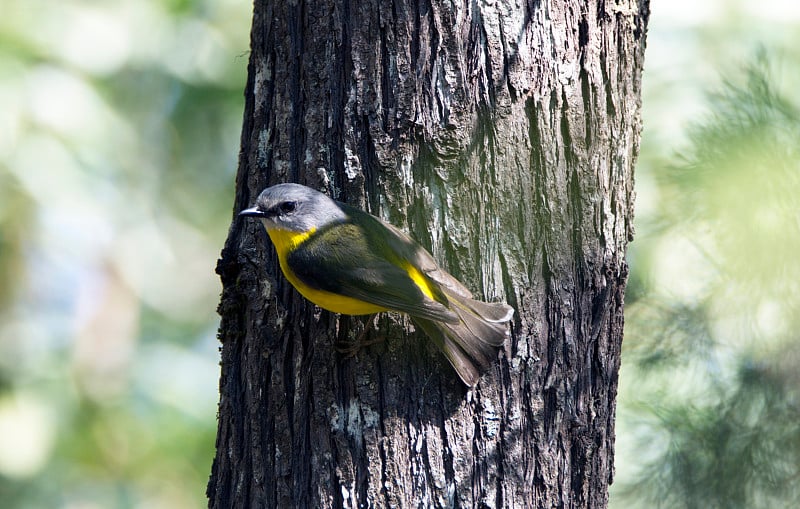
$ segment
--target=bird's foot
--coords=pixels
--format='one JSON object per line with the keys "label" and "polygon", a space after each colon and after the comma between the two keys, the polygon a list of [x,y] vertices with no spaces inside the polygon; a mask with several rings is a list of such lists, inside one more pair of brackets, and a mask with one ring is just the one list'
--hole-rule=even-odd
{"label": "bird's foot", "polygon": [[356,339],[352,340],[338,341],[334,346],[337,352],[341,354],[346,358],[354,357],[361,349],[376,344],[380,343],[385,339],[379,335],[376,337],[368,339],[369,333],[371,332],[374,319],[378,314],[371,314],[366,321],[363,329]]}

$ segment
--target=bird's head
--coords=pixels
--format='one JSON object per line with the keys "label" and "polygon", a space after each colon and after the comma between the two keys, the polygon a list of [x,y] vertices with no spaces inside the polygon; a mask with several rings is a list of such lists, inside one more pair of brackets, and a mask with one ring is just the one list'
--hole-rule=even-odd
{"label": "bird's head", "polygon": [[277,229],[300,233],[305,233],[313,230],[317,230],[333,222],[342,221],[347,217],[338,204],[326,195],[308,187],[298,184],[286,183],[269,187],[263,190],[257,199],[254,207],[240,211],[239,216],[259,217],[267,230]]}

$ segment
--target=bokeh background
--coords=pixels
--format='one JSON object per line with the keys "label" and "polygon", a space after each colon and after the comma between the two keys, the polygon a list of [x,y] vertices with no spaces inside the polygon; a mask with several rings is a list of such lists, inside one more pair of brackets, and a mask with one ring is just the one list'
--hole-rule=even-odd
{"label": "bokeh background", "polygon": [[233,185],[241,126],[252,4],[246,0],[1,0],[0,5],[0,506],[7,508],[205,508],[205,488],[213,455],[219,375],[216,307],[221,287],[214,270],[232,215]]}
{"label": "bokeh background", "polygon": [[[0,506],[11,508],[193,508],[206,506],[204,493],[213,454],[218,375],[217,304],[220,285],[213,269],[232,215],[233,182],[241,124],[252,4],[246,0],[2,0],[0,19]],[[637,237],[630,250],[631,277],[627,296],[626,334],[618,403],[616,476],[611,495],[611,507],[800,508],[800,267],[800,5],[792,0],[653,1],[645,65],[642,145],[637,174]]]}

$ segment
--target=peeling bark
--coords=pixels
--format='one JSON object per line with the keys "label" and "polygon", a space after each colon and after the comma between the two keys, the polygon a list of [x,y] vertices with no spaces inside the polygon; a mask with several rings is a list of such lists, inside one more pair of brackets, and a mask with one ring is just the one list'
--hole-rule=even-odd
{"label": "peeling bark", "polygon": [[[217,452],[208,489],[210,507],[605,507],[613,470],[614,411],[622,334],[626,243],[632,238],[633,174],[640,132],[640,80],[649,7],[648,0],[443,2],[256,1],[234,213],[249,206],[264,186],[286,181],[308,184],[405,228],[452,273],[485,300],[504,299],[517,310],[507,350],[474,390],[467,391],[441,354],[400,315],[383,314],[373,321],[328,313],[303,300],[280,274],[275,254],[260,224],[235,219],[217,268],[223,283],[220,333],[222,361]],[[366,325],[380,342],[347,359],[335,351],[334,342],[358,336]]]}

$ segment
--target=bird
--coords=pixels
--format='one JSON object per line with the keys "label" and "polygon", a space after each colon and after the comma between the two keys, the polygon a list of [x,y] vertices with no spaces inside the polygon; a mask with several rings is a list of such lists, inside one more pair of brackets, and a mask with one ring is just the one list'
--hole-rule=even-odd
{"label": "bird", "polygon": [[496,359],[509,334],[507,324],[513,316],[515,309],[503,302],[490,303],[476,300],[468,289],[439,265],[431,254],[400,229],[358,208],[331,199],[328,195],[301,184],[285,183],[268,187],[261,192],[253,207],[240,211],[239,216],[259,218],[273,244],[284,276],[302,296],[323,309],[346,315],[367,315],[385,311],[405,313],[433,342],[449,361],[464,384],[472,388]]}

